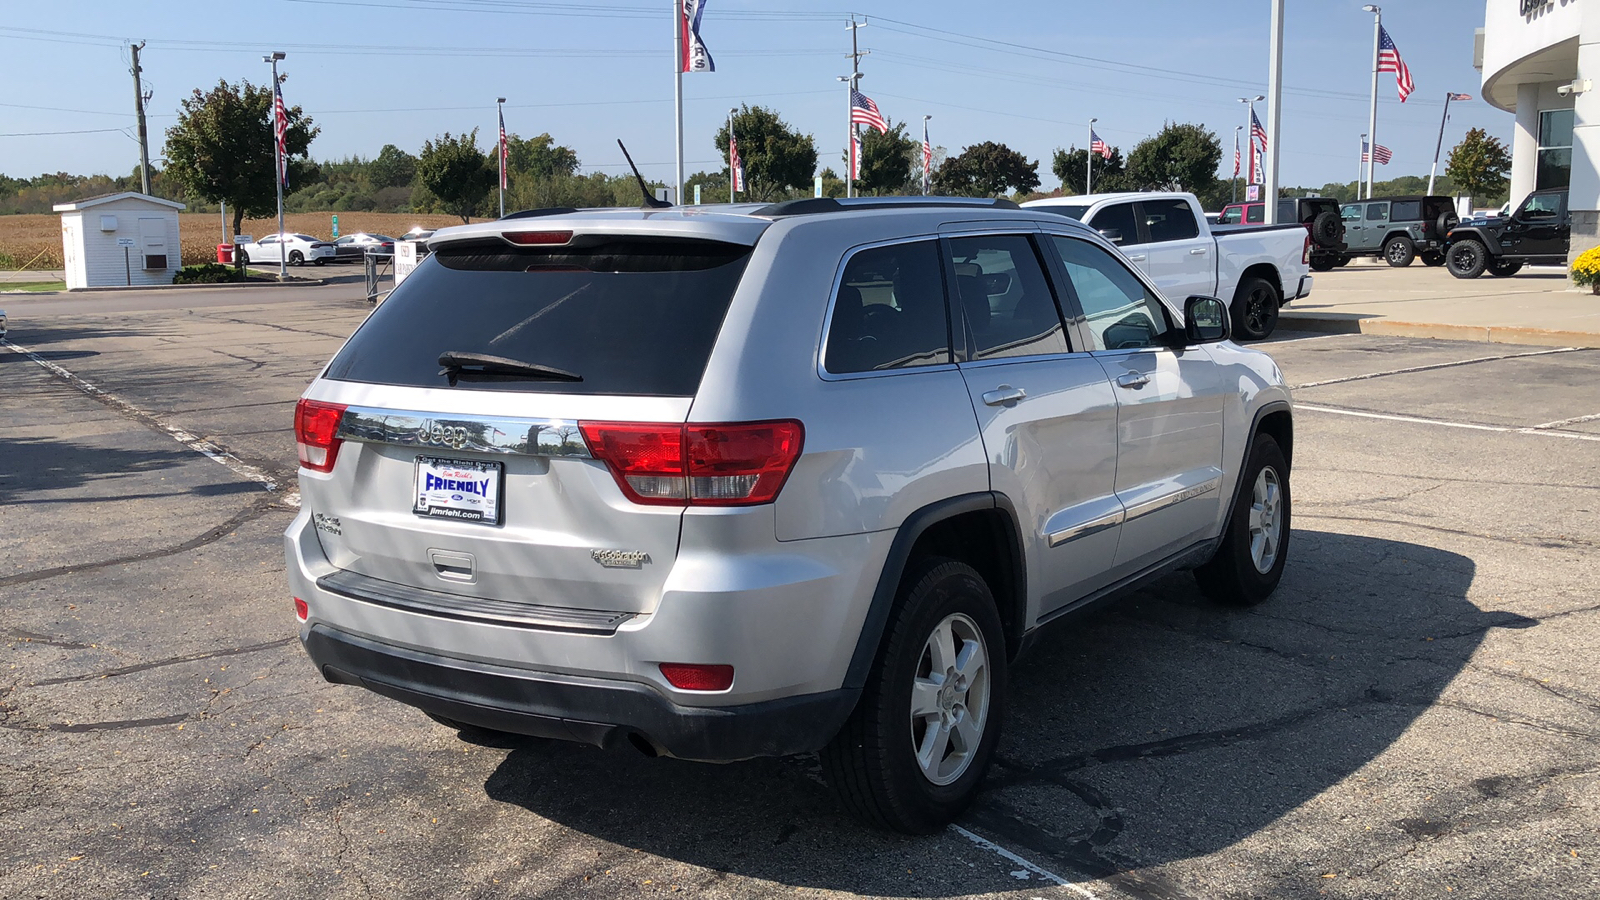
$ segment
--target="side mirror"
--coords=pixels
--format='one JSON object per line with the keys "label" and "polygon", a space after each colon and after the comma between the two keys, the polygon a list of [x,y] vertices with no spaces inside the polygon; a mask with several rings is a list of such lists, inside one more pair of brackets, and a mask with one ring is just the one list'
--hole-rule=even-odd
{"label": "side mirror", "polygon": [[1099,229],[1099,232],[1104,238],[1114,244],[1121,245],[1123,238],[1121,231],[1115,228]]}
{"label": "side mirror", "polygon": [[1185,329],[1188,342],[1194,344],[1217,342],[1225,340],[1230,336],[1229,316],[1226,304],[1218,298],[1197,295],[1188,297],[1185,304]]}

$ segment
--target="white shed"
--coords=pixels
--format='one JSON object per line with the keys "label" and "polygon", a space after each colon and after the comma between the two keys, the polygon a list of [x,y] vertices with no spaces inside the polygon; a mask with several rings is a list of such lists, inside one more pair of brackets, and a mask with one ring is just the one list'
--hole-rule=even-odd
{"label": "white shed", "polygon": [[66,283],[69,290],[114,285],[169,285],[182,263],[178,212],[186,205],[136,192],[123,192],[56,205],[52,208],[61,214]]}

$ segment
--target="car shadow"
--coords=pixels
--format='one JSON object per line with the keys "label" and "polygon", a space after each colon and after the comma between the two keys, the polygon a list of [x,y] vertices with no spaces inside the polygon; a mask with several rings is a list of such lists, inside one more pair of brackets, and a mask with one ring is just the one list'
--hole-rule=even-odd
{"label": "car shadow", "polygon": [[[38,503],[61,503],[75,498],[42,498],[37,495],[80,488],[145,473],[175,468],[188,464],[196,458],[193,453],[176,444],[169,449],[142,450],[103,446],[73,441],[0,436],[0,507]],[[234,492],[230,487],[196,489],[209,497]],[[243,490],[256,488],[252,482],[244,482]],[[79,499],[109,499],[84,497]]]}
{"label": "car shadow", "polygon": [[[1489,628],[1533,626],[1533,619],[1480,609],[1467,597],[1476,569],[1471,559],[1436,548],[1364,536],[1296,530],[1288,573],[1275,597],[1253,610],[1220,608],[1205,602],[1187,574],[1175,575],[1097,613],[1064,624],[1012,670],[1011,699],[999,754],[979,801],[958,823],[1066,872],[1098,877],[1211,853],[1244,839],[1343,780],[1389,748],[1466,664]],[[922,887],[898,874],[929,840],[883,834],[847,818],[822,784],[814,756],[708,766],[559,743],[506,738],[509,754],[484,785],[489,796],[608,842],[710,869],[790,885],[866,894],[946,896],[1017,890],[1017,874],[959,865],[954,876]]]}

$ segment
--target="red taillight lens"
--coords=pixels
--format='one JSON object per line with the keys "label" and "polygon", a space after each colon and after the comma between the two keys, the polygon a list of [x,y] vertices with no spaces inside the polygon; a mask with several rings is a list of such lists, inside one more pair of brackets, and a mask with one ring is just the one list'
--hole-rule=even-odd
{"label": "red taillight lens", "polygon": [[745,423],[673,425],[585,422],[579,425],[593,455],[607,464],[625,495],[634,502],[656,505],[733,506],[769,503],[777,497],[803,446],[803,426],[795,420]]}
{"label": "red taillight lens", "polygon": [[303,467],[320,472],[328,472],[333,469],[341,439],[335,436],[347,405],[326,403],[302,398],[297,404],[295,411],[295,429],[299,462]]}
{"label": "red taillight lens", "polygon": [[567,244],[571,240],[573,232],[569,231],[528,231],[526,232],[507,232],[502,235],[506,240],[512,243],[526,246],[559,245]]}
{"label": "red taillight lens", "polygon": [[301,598],[295,597],[293,600],[295,610],[295,614],[298,621],[303,623],[307,621],[309,617],[309,611],[308,604]]}
{"label": "red taillight lens", "polygon": [[681,690],[708,691],[724,691],[732,686],[734,674],[734,667],[730,665],[710,664],[703,665],[695,664],[662,663],[659,667],[663,675],[671,685]]}
{"label": "red taillight lens", "polygon": [[1313,243],[1309,234],[1308,234],[1303,245],[1302,264],[1309,264]]}

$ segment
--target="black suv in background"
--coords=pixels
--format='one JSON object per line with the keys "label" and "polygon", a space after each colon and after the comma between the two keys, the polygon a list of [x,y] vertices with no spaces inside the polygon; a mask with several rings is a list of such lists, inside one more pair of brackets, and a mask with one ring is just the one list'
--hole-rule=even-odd
{"label": "black suv in background", "polygon": [[1359,200],[1344,204],[1342,210],[1349,256],[1379,256],[1394,267],[1406,267],[1419,255],[1427,266],[1444,265],[1444,247],[1446,234],[1460,222],[1450,197],[1413,195]]}
{"label": "black suv in background", "polygon": [[1509,217],[1490,220],[1482,225],[1458,226],[1448,233],[1446,255],[1447,268],[1455,277],[1467,279],[1479,277],[1484,272],[1503,277],[1513,275],[1527,263],[1565,265],[1569,249],[1570,225],[1567,188],[1532,192]]}
{"label": "black suv in background", "polygon": [[[1350,257],[1346,254],[1345,225],[1341,219],[1338,202],[1334,198],[1320,197],[1280,198],[1278,202],[1277,220],[1280,225],[1296,221],[1306,226],[1312,242],[1308,263],[1314,271],[1327,271],[1347,263]],[[1264,204],[1260,201],[1251,203],[1236,203],[1225,206],[1214,225],[1219,226],[1262,224],[1264,220]]]}

